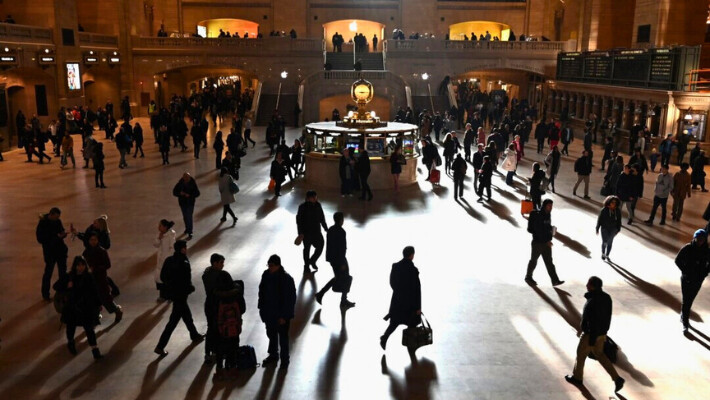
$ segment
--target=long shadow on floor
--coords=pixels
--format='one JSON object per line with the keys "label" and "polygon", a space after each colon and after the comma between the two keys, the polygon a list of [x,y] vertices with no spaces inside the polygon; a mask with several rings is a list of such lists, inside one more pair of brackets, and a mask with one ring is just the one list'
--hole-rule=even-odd
{"label": "long shadow on floor", "polygon": [[333,398],[337,397],[334,388],[335,382],[339,375],[339,368],[344,347],[347,341],[347,331],[344,324],[339,336],[331,335],[328,348],[326,352],[324,364],[322,363],[317,387],[318,393],[323,398]]}
{"label": "long shadow on floor", "polygon": [[619,346],[619,350],[617,352],[617,356],[616,367],[628,373],[634,380],[647,387],[654,387],[653,382],[642,372],[638,370],[631,364],[626,355],[623,351],[623,347]]}
{"label": "long shadow on floor", "polygon": [[[630,226],[626,225],[625,231],[633,234],[639,237],[638,243],[642,244],[653,249],[657,249],[660,247],[667,252],[672,254],[676,253],[680,249],[672,243],[665,241],[663,235],[652,236],[648,230],[653,228],[645,225],[643,222],[638,222]],[[681,231],[680,235],[686,235],[687,233]]]}
{"label": "long shadow on floor", "polygon": [[689,331],[683,334],[689,340],[696,342],[703,347],[708,350],[710,350],[710,338],[699,331],[695,327],[691,327]]}
{"label": "long shadow on floor", "polygon": [[580,198],[576,196],[565,196],[559,192],[555,194],[568,202],[568,204],[572,205],[574,209],[588,212],[592,214],[597,214],[601,208],[601,204],[597,205],[592,200],[580,200]]}
{"label": "long shadow on floor", "polygon": [[[4,320],[0,328],[0,336],[4,337],[7,341],[8,336],[12,335],[15,331],[24,326],[25,323],[31,321],[35,314],[47,307],[51,307],[50,303],[40,300],[20,311],[13,317],[7,320]],[[24,331],[22,337],[26,336]]]}
{"label": "long shadow on floor", "polygon": [[556,311],[570,326],[576,330],[578,334],[580,333],[581,315],[578,310],[574,307],[568,299],[564,301],[564,297],[572,297],[569,293],[560,289],[556,289],[556,292],[564,304],[565,308],[559,305],[536,285],[529,285],[539,297]]}
{"label": "long shadow on floor", "polygon": [[486,217],[482,214],[477,211],[469,204],[467,200],[462,197],[456,201],[471,217],[484,223],[487,221]]}
{"label": "long shadow on floor", "polygon": [[216,215],[216,211],[222,209],[222,202],[218,202],[207,206],[203,208],[193,215],[195,220],[199,220],[205,217],[212,216],[216,217],[213,219],[217,220]]}
{"label": "long shadow on floor", "polygon": [[149,364],[144,375],[140,393],[136,398],[136,400],[150,399],[158,390],[161,386],[170,376],[184,360],[194,348],[200,344],[192,341],[163,371],[160,375],[156,377],[156,374],[159,363],[165,359],[161,357],[156,359]]}
{"label": "long shadow on floor", "polygon": [[261,220],[267,216],[278,207],[277,202],[277,197],[272,197],[270,198],[264,199],[262,205],[257,209],[256,214],[256,219]]}
{"label": "long shadow on floor", "polygon": [[491,199],[489,202],[483,203],[483,207],[488,209],[499,218],[508,222],[515,227],[520,227],[516,219],[512,217],[512,214],[509,208],[504,204]]}
{"label": "long shadow on floor", "polygon": [[[297,289],[297,301],[295,307],[295,315],[298,316],[291,321],[291,333],[290,337],[292,342],[301,335],[311,317],[311,316],[315,307],[315,300],[316,284],[314,274],[310,272],[304,273]],[[306,282],[310,285],[311,289],[307,296],[305,293]]]}
{"label": "long shadow on floor", "polygon": [[419,360],[412,358],[412,364],[405,369],[404,374],[404,379],[393,376],[387,365],[386,356],[382,355],[381,362],[382,374],[390,377],[390,392],[392,397],[398,400],[421,399],[427,400],[433,397],[431,392],[432,386],[437,384],[438,376],[436,366],[434,362],[426,358]]}
{"label": "long shadow on floor", "polygon": [[591,253],[586,246],[570,237],[565,235],[558,231],[554,237],[559,241],[565,246],[578,253],[586,258],[591,259]]}
{"label": "long shadow on floor", "polygon": [[202,365],[196,376],[193,379],[190,385],[185,394],[185,400],[194,399],[202,399],[204,391],[206,385],[209,380],[212,369],[212,364],[202,364]]}
{"label": "long shadow on floor", "polygon": [[[632,273],[611,261],[607,261],[607,264],[618,273],[632,286],[638,288],[641,292],[654,299],[660,303],[677,312],[680,312],[681,308],[681,301],[670,293],[660,287],[646,281],[636,276]],[[691,311],[690,319],[697,322],[704,322],[697,312]]]}

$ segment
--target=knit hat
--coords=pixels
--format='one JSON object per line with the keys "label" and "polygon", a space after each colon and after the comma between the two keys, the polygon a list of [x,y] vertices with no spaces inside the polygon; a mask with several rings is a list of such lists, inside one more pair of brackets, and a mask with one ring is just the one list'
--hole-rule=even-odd
{"label": "knit hat", "polygon": [[707,238],[707,232],[703,229],[698,229],[694,234],[693,238],[695,239],[701,236]]}
{"label": "knit hat", "polygon": [[282,265],[281,264],[281,260],[279,256],[274,254],[275,255],[271,255],[268,260],[268,264]]}

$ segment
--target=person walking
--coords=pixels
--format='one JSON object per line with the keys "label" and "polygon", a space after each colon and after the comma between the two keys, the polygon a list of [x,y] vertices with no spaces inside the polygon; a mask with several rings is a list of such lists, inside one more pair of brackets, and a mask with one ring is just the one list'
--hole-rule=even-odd
{"label": "person walking", "polygon": [[559,171],[560,166],[561,162],[561,153],[558,148],[558,146],[555,146],[550,153],[549,152],[544,161],[546,168],[546,172],[551,189],[552,193],[555,193],[555,179]]}
{"label": "person walking", "polygon": [[222,136],[222,130],[217,131],[213,145],[213,149],[215,150],[216,164],[216,169],[221,171],[221,165],[222,157],[224,146],[224,142]]}
{"label": "person walking", "polygon": [[542,204],[541,202],[541,198],[544,193],[543,185],[543,181],[545,178],[545,173],[538,162],[534,162],[532,166],[532,175],[529,180],[529,191],[531,199],[532,200],[534,209],[539,210]]}
{"label": "person walking", "polygon": [[270,178],[274,180],[275,184],[274,189],[274,196],[279,197],[280,195],[281,187],[284,181],[287,174],[287,166],[280,152],[277,152],[274,160],[272,161],[270,169]]}
{"label": "person walking", "polygon": [[96,361],[103,357],[97,345],[97,339],[94,327],[100,323],[99,316],[101,304],[95,283],[86,261],[82,256],[75,256],[70,271],[64,284],[67,296],[61,315],[61,322],[66,325],[67,348],[72,355],[76,355],[77,351],[74,337],[77,326],[81,326],[84,330],[88,343],[92,350],[92,355]]}
{"label": "person walking", "polygon": [[[297,214],[296,218],[298,234],[297,242],[303,242],[304,247],[303,251],[304,269],[304,273],[310,272],[309,266],[318,271],[316,263],[323,250],[324,240],[321,231],[321,227],[326,231],[328,231],[322,207],[318,200],[316,191],[310,190],[306,194],[305,202],[300,205]],[[313,255],[309,255],[311,246],[313,246],[314,250]]]}
{"label": "person walking", "polygon": [[93,151],[93,157],[92,159],[95,172],[95,186],[98,188],[106,188],[104,181],[105,161],[104,163],[105,156],[103,150],[103,143],[97,142]]}
{"label": "person walking", "polygon": [[368,201],[372,201],[373,195],[371,189],[368,183],[368,179],[371,172],[370,159],[366,149],[361,150],[358,158],[356,162],[355,169],[359,178],[360,182],[361,192],[360,200],[365,200],[366,196]]}
{"label": "person walking", "polygon": [[70,157],[72,164],[72,168],[75,168],[74,146],[74,142],[72,136],[67,134],[63,136],[61,144],[62,156],[60,162],[60,168],[62,169],[68,164],[68,160]]}
{"label": "person walking", "polygon": [[252,144],[252,148],[254,147],[256,143],[251,138],[252,123],[251,119],[247,117],[244,124],[244,143],[251,142]]}
{"label": "person walking", "polygon": [[574,138],[573,132],[571,126],[570,128],[569,124],[565,124],[565,128],[562,130],[561,139],[563,146],[561,153],[568,156],[569,155],[568,146],[573,142]]}
{"label": "person walking", "polygon": [[483,160],[485,155],[484,148],[483,144],[479,143],[477,146],[477,151],[473,155],[472,159],[472,163],[474,174],[474,190],[477,194],[478,188],[479,172],[483,165]]}
{"label": "person walking", "polygon": [[599,277],[591,276],[586,284],[587,292],[584,296],[587,300],[584,305],[580,329],[582,333],[579,338],[576,357],[572,375],[566,375],[565,379],[568,383],[582,387],[584,367],[587,358],[591,352],[613,380],[615,385],[615,392],[619,392],[623,388],[625,381],[616,371],[613,365],[604,352],[604,344],[607,338],[607,332],[610,326],[612,314],[612,298],[602,290],[603,282]]}
{"label": "person walking", "polygon": [[626,206],[628,213],[628,219],[627,224],[631,225],[634,217],[634,199],[636,199],[636,188],[635,180],[632,174],[632,167],[628,164],[624,166],[623,173],[619,176],[616,187],[616,195]]}
{"label": "person walking", "polygon": [[64,242],[67,235],[60,218],[61,212],[59,208],[53,207],[48,213],[40,216],[39,222],[36,228],[36,239],[42,246],[45,267],[42,279],[41,290],[41,295],[45,301],[50,301],[50,285],[55,263],[57,266],[59,282],[66,279],[68,248]]}
{"label": "person walking", "polygon": [[621,175],[623,174],[624,166],[623,156],[617,155],[610,163],[607,170],[604,180],[608,184],[610,194],[617,194],[617,189],[618,181]]}
{"label": "person walking", "polygon": [[661,171],[657,178],[654,189],[654,196],[652,209],[649,217],[650,218],[643,222],[652,226],[658,206],[661,205],[661,218],[660,225],[665,225],[667,207],[667,201],[670,194],[673,189],[673,180],[669,173],[667,165],[661,165]]}
{"label": "person walking", "polygon": [[267,268],[262,275],[258,291],[258,306],[260,318],[264,322],[269,343],[268,348],[268,355],[262,362],[262,366],[266,367],[277,362],[280,357],[281,363],[280,369],[287,369],[290,363],[289,342],[289,335],[290,321],[294,318],[297,293],[293,279],[285,270],[281,264],[281,258],[275,254],[268,257]]}
{"label": "person walking", "polygon": [[574,166],[574,170],[578,177],[577,181],[573,188],[573,196],[576,196],[576,191],[580,183],[584,181],[584,199],[590,199],[589,192],[589,188],[590,176],[592,169],[592,165],[588,150],[584,150],[582,156],[575,162]]}
{"label": "person walking", "polygon": [[684,334],[688,331],[689,325],[689,320],[692,304],[709,272],[708,260],[710,256],[707,240],[708,233],[702,229],[698,229],[694,234],[691,242],[683,246],[676,256],[675,261],[676,266],[681,270],[681,289],[682,293],[681,320]]}
{"label": "person walking", "polygon": [[451,167],[454,157],[457,152],[457,143],[454,139],[454,135],[451,133],[447,133],[444,139],[443,146],[444,149],[443,152],[445,164],[445,171],[447,174],[451,172]]}
{"label": "person walking", "polygon": [[99,234],[93,231],[88,238],[88,242],[89,246],[84,250],[83,255],[93,275],[99,297],[103,306],[108,313],[115,314],[115,323],[121,322],[123,315],[122,307],[114,302],[114,297],[111,291],[111,287],[108,281],[108,271],[111,267],[111,262],[108,253],[104,248],[100,246],[99,239]]}
{"label": "person walking", "polygon": [[601,256],[602,260],[609,260],[609,254],[612,248],[614,238],[621,231],[621,212],[620,208],[621,202],[618,197],[611,195],[613,196],[607,196],[604,202],[604,206],[599,213],[596,226],[596,234],[599,235],[601,229],[601,237],[602,241],[601,250]]}
{"label": "person walking", "polygon": [[162,302],[168,299],[169,296],[165,286],[161,279],[161,272],[165,261],[169,256],[173,254],[174,249],[174,245],[176,241],[176,234],[172,227],[174,226],[174,222],[163,219],[159,222],[158,229],[158,234],[153,243],[153,247],[157,248],[157,258],[156,267],[154,271],[154,279],[156,284],[156,288],[159,292],[158,302]]}
{"label": "person walking", "polygon": [[199,155],[201,147],[202,139],[202,129],[198,121],[195,120],[190,130],[190,136],[192,137],[193,147],[193,155],[195,159],[199,159]]}
{"label": "person walking", "polygon": [[[294,144],[290,149],[291,158],[290,160],[290,164],[294,171],[294,175],[297,177],[303,174],[303,168],[305,164],[303,158],[303,147],[299,139],[295,139]],[[363,150],[361,152],[361,156],[362,154]]]}
{"label": "person walking", "polygon": [[466,174],[467,169],[467,165],[466,161],[462,158],[460,152],[456,157],[452,165],[453,176],[454,186],[454,195],[455,201],[459,197],[463,198],[464,186],[464,181]]}
{"label": "person walking", "polygon": [[132,158],[136,158],[139,150],[141,155],[140,158],[144,158],[144,154],[142,146],[144,142],[143,130],[140,124],[136,121],[133,131],[133,140],[135,144],[135,151]]}
{"label": "person walking", "polygon": [[119,132],[116,136],[115,141],[116,147],[120,154],[119,168],[122,169],[128,167],[127,163],[125,159],[126,155],[130,153],[130,148],[132,144],[132,140],[124,128],[124,125],[122,125]]}
{"label": "person walking", "polygon": [[528,224],[528,232],[532,234],[531,251],[531,258],[528,264],[525,280],[528,284],[537,285],[537,282],[533,278],[533,273],[537,265],[538,258],[542,256],[553,286],[557,286],[565,283],[558,278],[555,266],[553,262],[551,249],[553,244],[552,239],[556,231],[555,227],[551,225],[551,213],[553,206],[553,201],[550,199],[545,199],[540,210],[535,210],[530,214]]}
{"label": "person walking", "polygon": [[352,196],[353,186],[354,188],[355,170],[354,168],[355,164],[355,159],[351,155],[349,147],[342,150],[342,155],[339,160],[339,175],[341,182],[341,197]]}
{"label": "person walking", "polygon": [[[542,120],[537,124],[534,135],[537,141],[537,154],[541,154],[544,148],[544,144],[547,137],[548,129],[548,125]],[[554,124],[551,120],[550,125]]]}
{"label": "person walking", "polygon": [[220,174],[218,188],[220,195],[223,208],[223,214],[220,220],[222,222],[226,222],[226,215],[229,214],[233,220],[232,227],[236,224],[238,219],[229,205],[236,202],[235,194],[238,192],[238,187],[229,173],[228,168],[222,168]]}
{"label": "person walking", "polygon": [[169,165],[170,140],[171,135],[166,125],[162,124],[160,127],[158,133],[158,140],[159,150],[161,154],[162,160],[162,165]]}
{"label": "person walking", "polygon": [[471,123],[467,123],[465,127],[466,129],[464,135],[463,145],[465,154],[465,161],[471,161],[471,147],[476,137],[476,133],[473,131]]}
{"label": "person walking", "polygon": [[672,215],[672,219],[679,222],[683,212],[685,198],[691,198],[691,178],[687,171],[689,168],[689,163],[682,163],[680,167],[680,171],[676,172],[673,177],[673,187],[671,194],[673,198]]}
{"label": "person walking", "polygon": [[388,339],[398,326],[404,324],[411,328],[416,326],[420,323],[422,311],[421,298],[421,285],[419,277],[419,271],[413,262],[415,251],[413,246],[407,246],[402,250],[403,258],[398,262],[393,264],[390,275],[390,285],[393,291],[388,314],[383,318],[390,323],[380,338],[380,347],[385,350]]}
{"label": "person walking", "polygon": [[705,179],[706,173],[704,172],[704,168],[707,163],[707,158],[704,150],[700,150],[698,154],[693,158],[690,164],[692,165],[691,181],[692,189],[696,189],[696,185],[700,187],[702,192],[709,192],[705,187]]}
{"label": "person walking", "polygon": [[341,294],[341,299],[340,306],[344,309],[354,307],[356,303],[348,301],[347,297],[352,279],[349,273],[349,265],[346,256],[347,244],[345,231],[342,227],[344,222],[344,214],[341,212],[337,212],[333,215],[334,223],[327,231],[326,260],[332,267],[334,276],[320,291],[315,294],[315,299],[321,305],[323,297],[328,290],[332,288],[336,291],[336,285]]}
{"label": "person walking", "polygon": [[190,334],[190,339],[194,342],[199,342],[203,340],[204,336],[198,332],[194,324],[190,308],[187,302],[188,296],[196,290],[192,284],[191,277],[191,268],[189,260],[187,256],[187,242],[183,240],[177,240],[174,245],[174,254],[166,259],[161,270],[160,278],[164,285],[168,299],[172,301],[172,310],[168,321],[161,335],[154,352],[162,357],[168,354],[164,349],[178,323],[181,319],[185,324]]}
{"label": "person walking", "polygon": [[513,186],[513,178],[515,174],[517,167],[517,160],[518,162],[517,153],[515,148],[515,144],[510,144],[504,154],[505,158],[502,164],[502,168],[507,172],[505,181],[508,186]]}
{"label": "person walking", "polygon": [[177,197],[182,214],[185,227],[184,235],[185,233],[187,236],[187,241],[193,238],[193,217],[195,202],[196,198],[200,196],[200,192],[195,180],[188,172],[184,172],[182,177],[176,184],[173,189],[173,196]]}
{"label": "person walking", "polygon": [[394,189],[397,194],[399,191],[399,178],[402,171],[402,165],[406,165],[406,159],[401,153],[402,147],[398,145],[390,156],[390,164],[391,174],[393,178]]}

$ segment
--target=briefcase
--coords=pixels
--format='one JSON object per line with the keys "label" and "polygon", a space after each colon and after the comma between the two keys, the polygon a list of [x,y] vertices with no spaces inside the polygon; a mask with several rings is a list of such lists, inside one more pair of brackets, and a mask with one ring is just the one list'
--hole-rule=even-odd
{"label": "briefcase", "polygon": [[423,346],[429,345],[433,344],[433,331],[428,321],[422,313],[421,318],[421,322],[419,326],[403,329],[402,345],[407,347],[411,350],[415,350]]}
{"label": "briefcase", "polygon": [[522,201],[521,199],[521,214],[526,215],[526,214],[530,214],[531,211],[533,211],[534,207],[532,200],[527,199],[523,199]]}

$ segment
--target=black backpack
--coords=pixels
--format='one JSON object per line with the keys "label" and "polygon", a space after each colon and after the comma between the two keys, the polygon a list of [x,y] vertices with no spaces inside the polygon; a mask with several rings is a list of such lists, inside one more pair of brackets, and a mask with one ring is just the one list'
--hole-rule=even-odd
{"label": "black backpack", "polygon": [[255,350],[252,346],[247,345],[243,346],[240,346],[237,351],[237,355],[236,359],[237,369],[252,369],[258,367],[260,364],[256,360]]}
{"label": "black backpack", "polygon": [[527,231],[532,234],[534,231],[534,227],[535,221],[538,216],[539,211],[537,210],[532,210],[529,215],[527,227]]}

